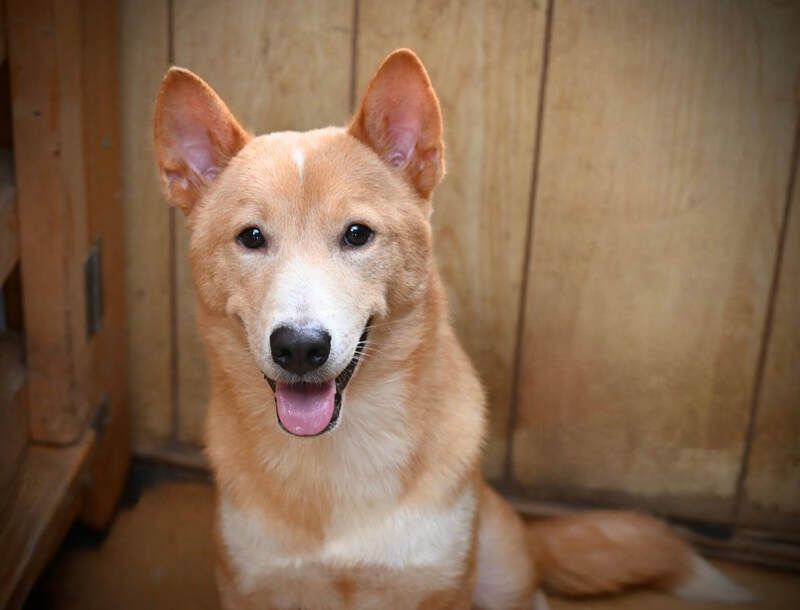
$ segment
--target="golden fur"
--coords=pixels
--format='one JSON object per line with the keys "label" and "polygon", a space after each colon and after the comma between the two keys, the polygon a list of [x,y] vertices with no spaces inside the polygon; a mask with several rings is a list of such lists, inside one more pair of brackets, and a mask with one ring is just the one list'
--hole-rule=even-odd
{"label": "golden fur", "polygon": [[[624,513],[548,523],[531,530],[532,553],[522,523],[512,509],[482,481],[478,465],[486,425],[483,389],[448,320],[444,289],[431,252],[431,193],[445,171],[440,107],[423,65],[411,51],[399,50],[388,57],[371,82],[350,127],[253,137],[241,127],[210,87],[187,70],[173,68],[167,73],[156,104],[155,141],[166,194],[184,213],[191,233],[190,258],[198,298],[200,329],[211,360],[212,391],[207,422],[207,450],[218,487],[218,583],[225,608],[471,608],[531,608],[545,604],[537,589],[542,584],[571,593],[606,592],[643,581],[670,586],[689,578],[693,554],[656,520]],[[272,366],[266,341],[275,313],[288,303],[310,308],[320,299],[334,302],[342,362],[351,359],[363,325],[370,319],[368,344],[344,395],[338,428],[313,439],[293,437],[277,426],[273,393],[262,377]],[[338,238],[344,225],[360,221],[375,229],[374,243],[356,252],[342,250]],[[264,251],[246,252],[236,240],[237,233],[254,223],[264,227],[268,244]],[[609,561],[589,561],[588,547],[609,550]]]}

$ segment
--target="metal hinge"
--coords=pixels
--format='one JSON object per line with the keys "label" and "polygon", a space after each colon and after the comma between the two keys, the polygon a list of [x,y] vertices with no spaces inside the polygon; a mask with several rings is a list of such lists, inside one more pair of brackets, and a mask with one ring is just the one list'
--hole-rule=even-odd
{"label": "metal hinge", "polygon": [[85,264],[85,282],[87,317],[87,332],[89,336],[93,335],[99,331],[102,325],[103,307],[103,299],[101,265],[101,242],[97,241],[91,248]]}
{"label": "metal hinge", "polygon": [[102,437],[107,430],[110,419],[110,405],[108,395],[103,395],[93,417],[92,423],[92,427],[95,431],[98,437]]}

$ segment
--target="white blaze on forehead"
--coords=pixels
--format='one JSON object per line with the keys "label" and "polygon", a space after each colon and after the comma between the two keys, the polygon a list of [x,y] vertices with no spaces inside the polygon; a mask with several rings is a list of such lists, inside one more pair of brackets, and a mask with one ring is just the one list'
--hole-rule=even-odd
{"label": "white blaze on forehead", "polygon": [[303,179],[304,161],[304,155],[302,151],[298,148],[294,148],[292,152],[292,157],[298,170],[299,176],[301,180]]}

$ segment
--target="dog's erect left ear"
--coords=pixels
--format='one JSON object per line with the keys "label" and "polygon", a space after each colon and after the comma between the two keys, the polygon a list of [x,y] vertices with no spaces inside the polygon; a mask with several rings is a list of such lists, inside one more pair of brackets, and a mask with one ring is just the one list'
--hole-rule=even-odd
{"label": "dog's erect left ear", "polygon": [[386,163],[400,171],[422,197],[427,199],[444,174],[444,151],[442,117],[438,100],[423,64],[413,52],[407,49],[399,49],[390,54],[381,65],[369,84],[357,112],[348,129],[349,133],[373,149]]}
{"label": "dog's erect left ear", "polygon": [[221,172],[227,164],[252,137],[236,120],[224,103],[211,87],[189,70],[175,67],[169,69],[164,78],[157,98],[154,122],[155,147],[165,192],[172,203],[188,213],[206,189]]}

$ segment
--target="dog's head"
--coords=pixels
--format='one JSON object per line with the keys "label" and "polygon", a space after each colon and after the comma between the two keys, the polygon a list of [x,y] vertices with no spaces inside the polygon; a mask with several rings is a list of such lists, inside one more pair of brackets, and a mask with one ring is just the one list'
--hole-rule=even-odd
{"label": "dog's head", "polygon": [[239,319],[252,356],[275,392],[279,423],[290,433],[309,437],[333,428],[338,420],[342,393],[356,367],[372,325],[387,321],[420,300],[431,270],[430,195],[445,171],[440,106],[422,63],[410,50],[397,50],[384,61],[370,83],[354,119],[348,127],[252,136],[240,125],[217,94],[195,74],[175,67],[166,74],[157,101],[154,126],[156,151],[167,197],[186,214],[191,233],[190,256],[198,299],[212,313]]}

